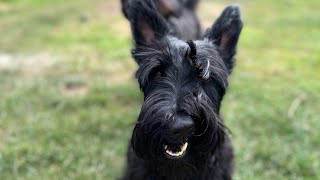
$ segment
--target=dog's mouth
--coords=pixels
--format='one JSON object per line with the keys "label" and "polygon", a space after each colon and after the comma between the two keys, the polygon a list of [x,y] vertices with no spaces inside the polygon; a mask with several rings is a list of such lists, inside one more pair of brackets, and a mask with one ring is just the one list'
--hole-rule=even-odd
{"label": "dog's mouth", "polygon": [[178,145],[164,145],[164,147],[165,153],[168,158],[178,158],[183,157],[186,153],[187,148],[188,146],[188,142],[183,142],[185,143],[182,143]]}

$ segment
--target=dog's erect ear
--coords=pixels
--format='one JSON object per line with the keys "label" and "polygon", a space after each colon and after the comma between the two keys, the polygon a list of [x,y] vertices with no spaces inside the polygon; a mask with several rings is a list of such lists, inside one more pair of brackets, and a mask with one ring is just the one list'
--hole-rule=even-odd
{"label": "dog's erect ear", "polygon": [[121,7],[122,5],[121,9],[124,16],[128,19],[129,19],[128,14],[128,10],[130,6],[130,4],[129,0],[121,0]]}
{"label": "dog's erect ear", "polygon": [[131,22],[131,26],[134,38],[136,45],[149,45],[154,41],[158,39],[160,39],[164,36],[169,32],[169,29],[167,24],[165,20],[159,13],[156,9],[154,4],[152,0],[138,0],[132,4],[132,8],[130,8],[130,16],[132,17]]}
{"label": "dog's erect ear", "polygon": [[234,65],[234,56],[236,53],[236,48],[240,33],[242,29],[243,24],[241,19],[240,16],[240,10],[238,6],[228,6],[228,7],[224,9],[224,10],[220,16],[213,25],[205,34],[205,38],[207,38],[212,41],[217,46],[226,65],[229,70],[229,74],[230,73]]}

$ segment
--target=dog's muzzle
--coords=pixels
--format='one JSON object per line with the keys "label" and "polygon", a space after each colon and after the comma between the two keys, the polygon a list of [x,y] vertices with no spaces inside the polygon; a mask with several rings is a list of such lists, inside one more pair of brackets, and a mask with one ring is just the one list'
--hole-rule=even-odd
{"label": "dog's muzzle", "polygon": [[174,142],[180,142],[178,143],[171,143],[163,144],[164,152],[166,157],[170,159],[174,159],[183,157],[186,153],[189,145],[188,140],[188,138],[192,136],[194,131],[194,123],[193,119],[189,116],[184,116],[178,115],[173,118],[169,128],[170,135],[168,138]]}

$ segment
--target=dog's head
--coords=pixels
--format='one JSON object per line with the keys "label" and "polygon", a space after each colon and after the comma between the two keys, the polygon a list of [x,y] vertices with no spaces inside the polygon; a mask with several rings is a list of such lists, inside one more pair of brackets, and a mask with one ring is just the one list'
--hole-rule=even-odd
{"label": "dog's head", "polygon": [[175,174],[179,174],[179,169],[183,169],[185,174],[192,173],[199,168],[201,160],[209,157],[224,142],[225,128],[219,114],[220,105],[228,84],[228,77],[234,65],[237,42],[242,28],[239,9],[236,5],[227,7],[201,40],[185,42],[169,34],[169,28],[165,20],[156,10],[152,0],[145,0],[136,2],[131,10],[132,18],[131,24],[135,46],[131,53],[139,66],[136,74],[140,87],[144,94],[144,100],[138,120],[133,132],[131,144],[136,154],[141,158],[150,160],[156,164],[159,171],[171,171]]}

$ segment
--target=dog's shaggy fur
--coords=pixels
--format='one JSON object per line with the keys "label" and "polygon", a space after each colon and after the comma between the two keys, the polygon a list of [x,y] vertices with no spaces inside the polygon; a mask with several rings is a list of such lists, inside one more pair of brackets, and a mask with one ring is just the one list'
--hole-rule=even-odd
{"label": "dog's shaggy fur", "polygon": [[[210,29],[208,29],[203,38],[199,40],[186,42],[170,34],[170,29],[167,22],[156,9],[152,0],[137,0],[130,8],[130,19],[135,45],[132,54],[139,67],[136,74],[140,87],[144,94],[144,101],[136,124],[134,128],[128,152],[127,168],[123,180],[190,180],[231,179],[233,168],[233,152],[231,142],[228,136],[226,128],[220,114],[220,105],[228,85],[228,78],[234,65],[237,43],[242,27],[238,6],[230,6],[225,9]],[[168,147],[172,152],[177,150],[183,144],[187,144],[187,149],[183,154],[175,157],[168,154]]]}

